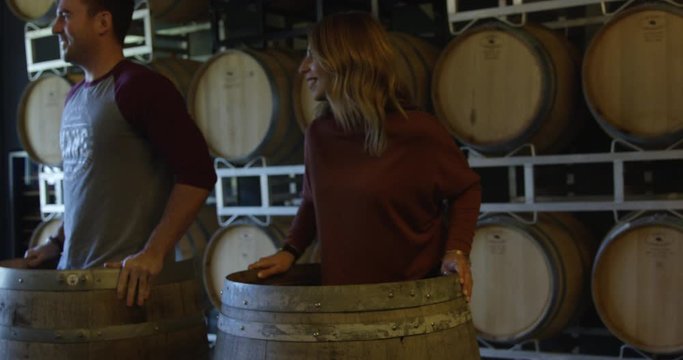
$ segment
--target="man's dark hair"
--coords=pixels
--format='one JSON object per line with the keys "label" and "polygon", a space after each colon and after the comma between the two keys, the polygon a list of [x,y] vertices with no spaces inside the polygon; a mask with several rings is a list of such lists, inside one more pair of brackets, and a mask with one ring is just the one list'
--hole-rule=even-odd
{"label": "man's dark hair", "polygon": [[129,29],[132,19],[132,15],[134,8],[134,0],[82,0],[87,6],[89,15],[93,16],[102,11],[106,11],[111,13],[114,31],[117,38],[122,45],[123,45],[125,37]]}

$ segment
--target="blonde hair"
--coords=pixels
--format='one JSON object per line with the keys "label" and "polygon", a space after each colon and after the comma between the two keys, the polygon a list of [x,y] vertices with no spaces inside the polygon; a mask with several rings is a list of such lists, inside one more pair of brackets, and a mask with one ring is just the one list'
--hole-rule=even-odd
{"label": "blonde hair", "polygon": [[406,116],[400,102],[406,92],[397,77],[394,65],[394,51],[382,26],[369,13],[351,12],[328,16],[312,27],[309,36],[309,48],[312,56],[329,76],[330,82],[327,92],[327,104],[323,105],[322,112],[330,112],[345,131],[365,131],[365,150],[372,155],[379,156],[386,149],[387,141],[384,126],[387,111],[398,111]]}

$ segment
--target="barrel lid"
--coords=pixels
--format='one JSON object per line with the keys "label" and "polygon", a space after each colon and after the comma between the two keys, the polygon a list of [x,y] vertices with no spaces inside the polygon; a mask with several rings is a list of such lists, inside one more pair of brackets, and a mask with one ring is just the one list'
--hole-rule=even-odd
{"label": "barrel lid", "polygon": [[551,67],[550,59],[536,40],[521,29],[515,29],[492,22],[467,31],[450,42],[437,61],[432,80],[432,96],[435,110],[456,138],[479,149],[485,149],[510,143],[521,145],[549,110],[548,96],[552,95]]}
{"label": "barrel lid", "polygon": [[205,251],[204,258],[204,283],[205,289],[211,301],[216,308],[220,308],[220,295],[224,280],[228,274],[245,269],[252,263],[263,257],[272,255],[276,252],[283,237],[282,233],[273,227],[265,227],[248,223],[235,224],[217,231],[211,239]]}
{"label": "barrel lid", "polygon": [[213,154],[228,159],[243,159],[248,157],[260,146],[271,130],[273,116],[277,118],[276,110],[278,106],[275,80],[267,65],[262,62],[267,56],[263,54],[238,50],[227,50],[211,58],[197,73],[188,96],[189,109],[207,141],[210,150]]}
{"label": "barrel lid", "polygon": [[473,289],[471,307],[475,328],[489,339],[503,341],[522,338],[540,326],[549,310],[554,291],[552,270],[549,266],[548,256],[542,247],[533,228],[519,223],[506,217],[497,217],[488,219],[478,225],[473,242],[471,254],[473,279],[476,285]]}
{"label": "barrel lid", "polygon": [[61,118],[66,98],[71,86],[67,80],[61,77],[53,75],[46,75],[30,83],[23,92],[19,106],[17,128],[18,134],[21,142],[31,159],[37,162],[49,165],[60,165],[62,161],[60,145],[59,145]]}
{"label": "barrel lid", "polygon": [[656,214],[618,224],[607,235],[601,246],[594,263],[592,278],[592,291],[595,307],[602,321],[617,338],[640,349],[655,353],[678,353],[683,351],[683,331],[680,326],[683,322],[683,309],[680,295],[683,291],[683,220],[670,215]]}
{"label": "barrel lid", "polygon": [[617,14],[595,34],[585,52],[582,75],[584,92],[589,108],[603,129],[613,137],[623,139],[646,148],[663,148],[683,139],[683,102],[679,101],[683,79],[683,69],[680,65],[683,55],[678,49],[683,41],[683,11],[679,8],[663,3],[646,3],[625,10]]}

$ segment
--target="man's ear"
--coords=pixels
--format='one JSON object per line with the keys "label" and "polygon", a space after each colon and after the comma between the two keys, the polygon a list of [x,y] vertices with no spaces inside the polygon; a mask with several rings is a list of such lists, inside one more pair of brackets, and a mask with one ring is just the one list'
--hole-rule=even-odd
{"label": "man's ear", "polygon": [[97,34],[101,36],[109,33],[113,33],[113,21],[111,13],[107,11],[101,11],[96,15],[96,19]]}

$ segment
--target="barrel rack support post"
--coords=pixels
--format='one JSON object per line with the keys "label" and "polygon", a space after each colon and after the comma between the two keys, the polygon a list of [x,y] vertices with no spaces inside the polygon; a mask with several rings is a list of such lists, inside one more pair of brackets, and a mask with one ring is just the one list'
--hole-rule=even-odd
{"label": "barrel rack support post", "polygon": [[15,252],[17,248],[16,243],[16,235],[17,231],[15,222],[16,218],[15,203],[17,200],[15,196],[15,161],[19,160],[23,160],[25,164],[24,167],[24,174],[23,178],[25,185],[30,185],[30,173],[28,169],[30,162],[27,152],[23,151],[15,151],[9,153],[8,158],[8,190],[9,204],[8,208],[9,226],[9,234],[10,238],[9,245],[9,253],[11,256],[15,256]]}
{"label": "barrel rack support post", "polygon": [[153,58],[154,41],[153,30],[153,26],[149,7],[146,1],[142,1],[138,6],[133,13],[132,21],[143,21],[143,41],[142,45],[132,47],[124,48],[123,52],[125,57],[134,58],[147,63],[151,62]]}
{"label": "barrel rack support post", "polygon": [[[65,212],[63,198],[63,186],[64,172],[58,167],[54,167],[43,165],[39,165],[38,179],[40,206],[41,220],[46,221],[59,216]],[[49,195],[53,193],[54,201],[50,201],[52,197]]]}
{"label": "barrel rack support post", "polygon": [[216,206],[217,214],[217,219],[220,226],[224,227],[229,225],[236,220],[239,215],[233,214],[225,220],[222,214],[225,207],[225,201],[224,176],[222,176],[222,169],[235,169],[235,166],[226,160],[222,158],[215,158],[214,161],[214,167],[216,171],[217,175],[217,179],[215,187]]}

